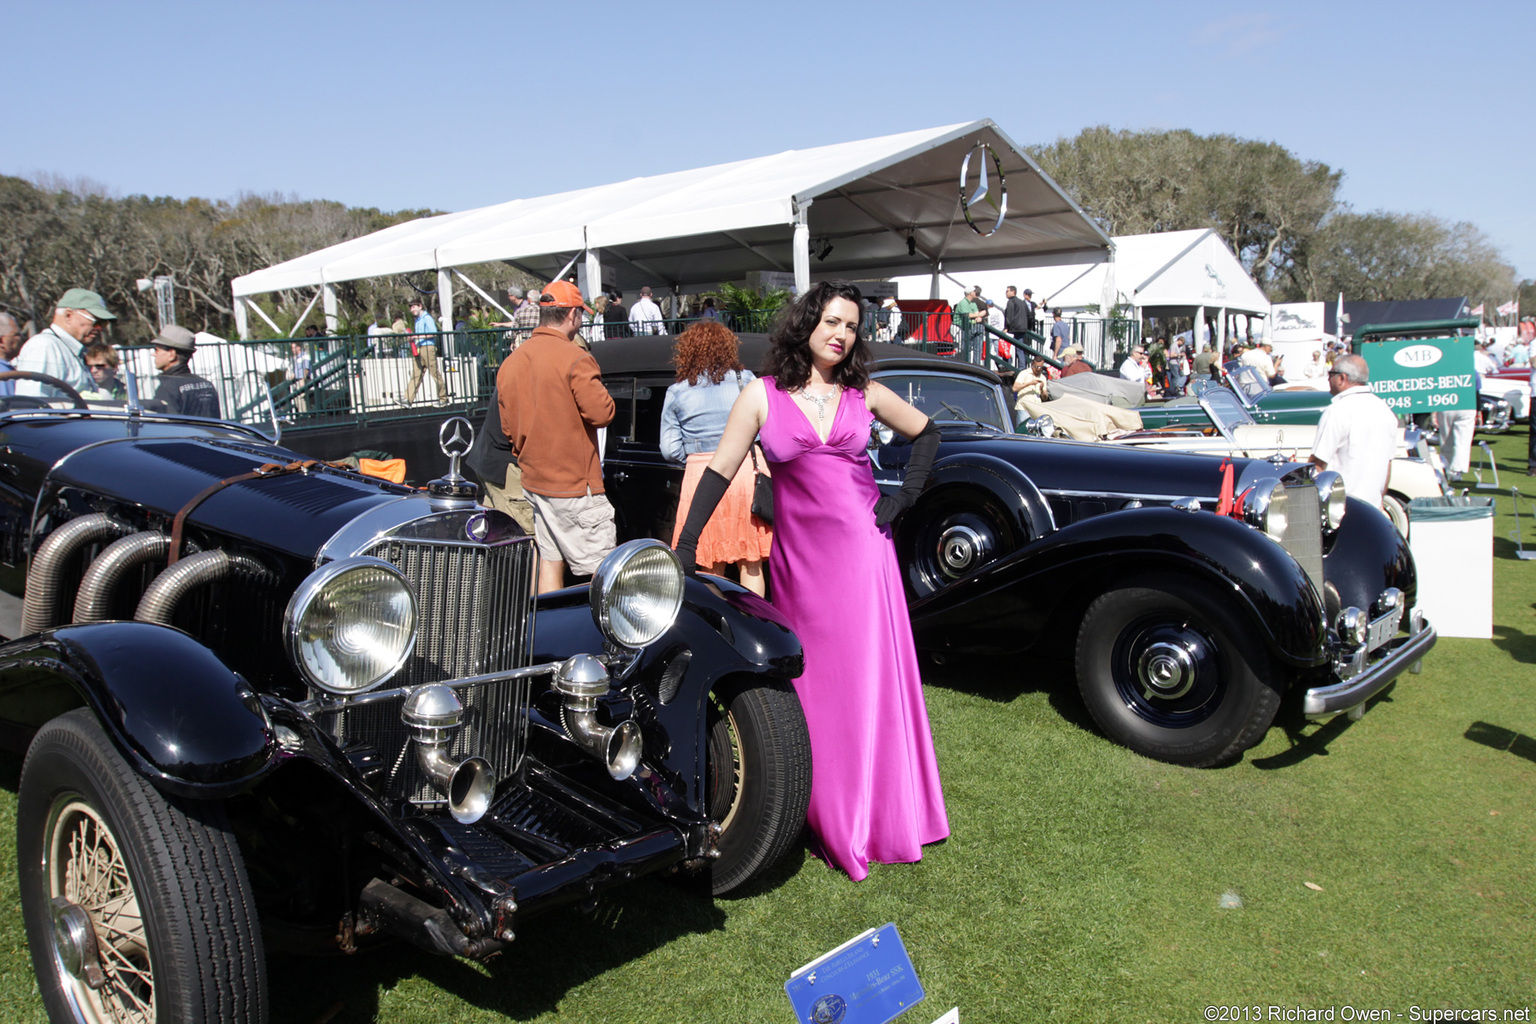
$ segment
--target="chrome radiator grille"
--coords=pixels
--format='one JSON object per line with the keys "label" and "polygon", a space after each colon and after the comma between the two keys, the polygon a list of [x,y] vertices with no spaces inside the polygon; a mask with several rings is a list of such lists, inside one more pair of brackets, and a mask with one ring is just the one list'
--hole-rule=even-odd
{"label": "chrome radiator grille", "polygon": [[1316,486],[1310,482],[1286,486],[1287,504],[1287,524],[1282,543],[1287,552],[1301,565],[1320,597],[1324,594],[1324,586],[1320,499]]}
{"label": "chrome radiator grille", "polygon": [[[418,640],[410,658],[386,688],[409,687],[526,667],[530,651],[536,550],[530,538],[494,545],[387,538],[363,553],[388,561],[402,571],[417,593],[419,608]],[[490,762],[498,782],[516,772],[524,754],[528,680],[507,680],[455,690],[464,706],[464,723],[455,736],[449,753],[455,761],[477,754]],[[355,706],[336,714],[337,740],[365,744],[378,750],[388,768],[387,792],[418,803],[437,804],[444,799],[423,776],[400,716],[402,698]]]}

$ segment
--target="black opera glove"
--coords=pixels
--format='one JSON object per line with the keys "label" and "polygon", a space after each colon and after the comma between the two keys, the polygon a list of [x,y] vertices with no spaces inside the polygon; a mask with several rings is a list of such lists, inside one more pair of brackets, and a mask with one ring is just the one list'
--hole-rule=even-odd
{"label": "black opera glove", "polygon": [[696,551],[699,537],[731,483],[722,475],[707,467],[697,485],[675,550],[682,564],[683,571],[690,576],[697,574]]}
{"label": "black opera glove", "polygon": [[874,508],[877,526],[886,526],[914,504],[927,482],[940,444],[940,431],[930,418],[913,440],[911,456],[908,461],[902,486],[896,495],[881,495]]}

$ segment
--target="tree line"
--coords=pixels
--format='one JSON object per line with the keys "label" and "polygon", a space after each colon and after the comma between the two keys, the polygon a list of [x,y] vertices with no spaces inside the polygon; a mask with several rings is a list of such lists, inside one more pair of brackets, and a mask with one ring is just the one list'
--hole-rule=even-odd
{"label": "tree line", "polygon": [[[386,213],[373,208],[351,208],[337,202],[247,194],[228,201],[141,196],[115,197],[97,183],[43,177],[32,181],[0,175],[0,308],[36,331],[50,323],[53,302],[72,286],[98,291],[118,318],[113,339],[121,345],[147,341],[159,328],[154,294],[137,290],[136,281],[166,274],[174,276],[177,321],[184,326],[231,338],[235,334],[231,281],[237,277],[305,253],[437,211],[409,210]],[[413,289],[410,280],[388,279],[337,286],[344,307],[354,320],[365,315],[402,315]],[[286,332],[299,317],[310,294],[291,293],[264,298],[263,307]],[[254,315],[251,328],[257,337],[271,330]],[[308,322],[318,322],[320,313],[314,310]]]}
{"label": "tree line", "polygon": [[1515,270],[1483,232],[1468,222],[1448,222],[1434,215],[1356,210],[1338,198],[1343,172],[1319,161],[1302,159],[1278,144],[1220,134],[1203,136],[1187,130],[1147,131],[1114,130],[1103,124],[1028,151],[1044,171],[1111,235],[1212,227],[1228,244],[1271,301],[1321,301],[1343,295],[1350,300],[1396,300],[1467,296],[1472,305],[1505,303],[1516,294]]}

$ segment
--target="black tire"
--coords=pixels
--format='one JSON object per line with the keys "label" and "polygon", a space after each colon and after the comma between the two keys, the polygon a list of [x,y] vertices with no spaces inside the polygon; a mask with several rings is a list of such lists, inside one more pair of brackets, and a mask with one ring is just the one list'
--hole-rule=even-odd
{"label": "black tire", "polygon": [[1411,524],[1405,501],[1400,497],[1388,494],[1383,496],[1383,510],[1401,537],[1408,539]]}
{"label": "black tire", "polygon": [[[170,798],[153,788],[124,762],[89,711],[81,708],[52,720],[39,731],[27,753],[20,782],[17,816],[18,868],[23,914],[38,985],[50,1019],[56,1022],[152,1021],[161,1024],[208,1022],[259,1024],[268,1018],[263,949],[243,862],[221,805]],[[96,990],[67,968],[62,950],[81,948],[55,941],[57,914],[90,936],[107,983]],[[85,844],[92,856],[81,858],[71,846]]]}
{"label": "black tire", "polygon": [[897,544],[911,597],[920,598],[946,588],[1016,550],[1024,540],[1010,513],[994,495],[973,488],[954,487],[930,497],[905,514],[898,529]]}
{"label": "black tire", "polygon": [[1231,761],[1262,738],[1276,715],[1280,701],[1267,652],[1244,639],[1253,632],[1236,619],[1213,593],[1177,581],[1152,587],[1130,587],[1105,593],[1089,606],[1078,635],[1075,660],[1078,683],[1085,705],[1106,735],[1140,754],[1177,764],[1204,767]]}
{"label": "black tire", "polygon": [[719,856],[710,863],[710,888],[715,896],[728,896],[741,890],[780,859],[796,843],[803,828],[810,795],[811,755],[808,733],[799,699],[787,683],[775,685],[754,680],[749,683],[724,683],[710,694],[707,711],[707,765],[705,798],[710,816],[720,828]]}

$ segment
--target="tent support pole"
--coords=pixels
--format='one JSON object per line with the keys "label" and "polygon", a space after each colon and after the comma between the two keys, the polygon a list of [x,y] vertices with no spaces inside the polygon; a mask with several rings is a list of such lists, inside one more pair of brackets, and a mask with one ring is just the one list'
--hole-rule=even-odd
{"label": "tent support pole", "polygon": [[255,311],[271,328],[277,336],[282,336],[282,331],[276,324],[253,299],[247,298],[245,301],[249,308]]}
{"label": "tent support pole", "polygon": [[[1205,307],[1202,305],[1197,308],[1192,329],[1192,342],[1196,347],[1197,352],[1204,339],[1205,317]],[[1224,350],[1219,347],[1214,349],[1219,358],[1225,359]]]}
{"label": "tent support pole", "polygon": [[493,298],[459,270],[455,268],[453,272],[468,286],[504,316],[510,320],[512,315]]}
{"label": "tent support pole", "polygon": [[810,284],[809,247],[809,231],[807,217],[809,201],[796,206],[792,245],[793,257],[793,267],[796,295],[803,295],[809,290]]}
{"label": "tent support pole", "polygon": [[452,278],[450,269],[440,267],[437,272],[438,287],[439,327],[440,331],[447,332],[452,331],[453,324]]}
{"label": "tent support pole", "polygon": [[242,341],[249,340],[249,331],[248,312],[245,300],[238,296],[233,303],[233,309],[237,333],[237,337]]}
{"label": "tent support pole", "polygon": [[1225,354],[1226,342],[1228,337],[1227,322],[1227,310],[1224,306],[1220,311],[1220,326],[1219,330],[1221,350]]}
{"label": "tent support pole", "polygon": [[337,296],[333,286],[327,282],[322,289],[323,308],[327,335],[334,336],[338,329],[338,307]]}
{"label": "tent support pole", "polygon": [[601,276],[600,251],[588,248],[585,253],[585,257],[578,267],[578,286],[589,305],[601,290],[602,285]]}
{"label": "tent support pole", "polygon": [[304,321],[313,309],[316,303],[320,299],[321,291],[317,291],[315,295],[310,301],[296,321],[291,331],[289,332],[288,337],[294,337],[298,332]]}

